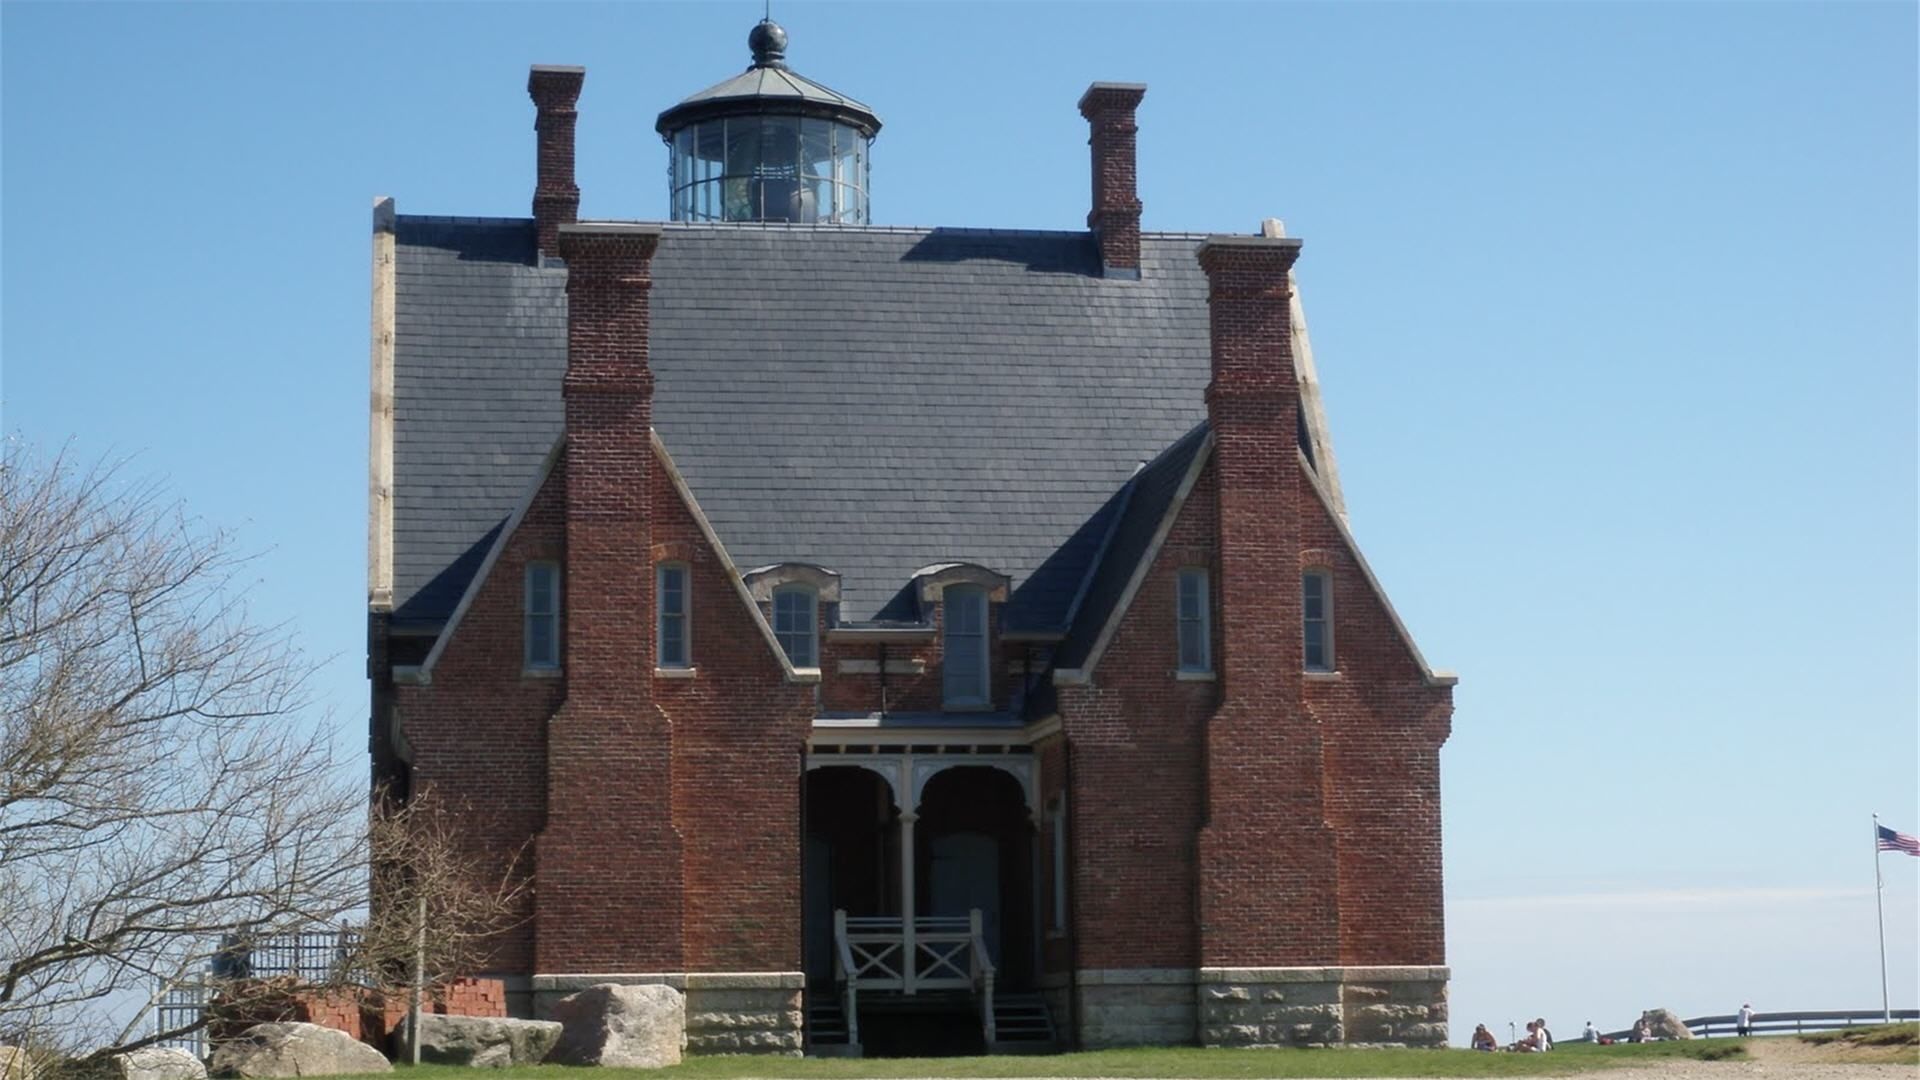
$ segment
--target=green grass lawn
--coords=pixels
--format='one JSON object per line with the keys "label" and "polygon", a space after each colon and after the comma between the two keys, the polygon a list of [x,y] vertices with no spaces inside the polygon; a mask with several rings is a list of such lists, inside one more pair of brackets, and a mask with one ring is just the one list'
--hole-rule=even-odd
{"label": "green grass lawn", "polygon": [[1804,1034],[1799,1037],[1802,1041],[1815,1044],[1849,1043],[1865,1046],[1907,1046],[1920,1045],[1920,1021],[1893,1024],[1843,1028],[1830,1031]]}
{"label": "green grass lawn", "polygon": [[[740,1078],[836,1078],[1055,1077],[1182,1078],[1506,1077],[1566,1075],[1675,1057],[1711,1060],[1744,1055],[1740,1045],[1732,1039],[1608,1046],[1566,1044],[1545,1055],[1442,1050],[1347,1049],[1247,1050],[1183,1048],[1144,1048],[1030,1056],[863,1059],[778,1058],[761,1056],[693,1057],[680,1066],[659,1070],[595,1069],[591,1080],[736,1080]],[[489,1080],[582,1080],[580,1070],[550,1065],[485,1073]],[[406,1069],[410,1080],[474,1080],[474,1071],[445,1065]]]}

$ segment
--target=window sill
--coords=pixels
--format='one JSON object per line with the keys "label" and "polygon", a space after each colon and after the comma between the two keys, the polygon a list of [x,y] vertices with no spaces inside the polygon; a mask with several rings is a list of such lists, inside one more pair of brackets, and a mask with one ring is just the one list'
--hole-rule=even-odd
{"label": "window sill", "polygon": [[698,669],[694,667],[655,667],[654,674],[655,678],[678,679],[691,679],[696,677]]}
{"label": "window sill", "polygon": [[990,703],[981,702],[966,704],[943,704],[942,711],[950,713],[983,713],[995,711]]}
{"label": "window sill", "polygon": [[544,668],[534,668],[528,667],[523,669],[521,674],[522,678],[537,679],[549,679],[560,678],[564,676],[564,670],[558,667]]}
{"label": "window sill", "polygon": [[1338,682],[1342,680],[1342,673],[1336,670],[1330,671],[1322,671],[1308,670],[1303,672],[1304,679],[1309,682]]}
{"label": "window sill", "polygon": [[1176,670],[1175,677],[1177,681],[1186,682],[1217,682],[1217,675],[1214,671]]}

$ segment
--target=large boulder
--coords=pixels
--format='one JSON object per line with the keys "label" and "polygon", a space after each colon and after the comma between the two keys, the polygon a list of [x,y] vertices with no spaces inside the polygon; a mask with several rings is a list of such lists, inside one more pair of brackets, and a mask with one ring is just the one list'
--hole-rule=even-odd
{"label": "large boulder", "polygon": [[679,991],[663,985],[600,984],[577,992],[556,1002],[550,1014],[564,1029],[549,1059],[568,1064],[636,1068],[658,1068],[680,1063],[685,1042],[685,1000]]}
{"label": "large boulder", "polygon": [[1677,1039],[1690,1039],[1694,1037],[1690,1031],[1672,1011],[1663,1008],[1644,1011],[1641,1018],[1648,1023],[1651,1035],[1655,1038],[1664,1040]]}
{"label": "large boulder", "polygon": [[[421,1062],[426,1063],[491,1068],[539,1065],[560,1039],[563,1028],[560,1022],[501,1018],[453,1016],[426,1014],[421,1017]],[[392,1036],[392,1051],[397,1061],[410,1053],[410,1020],[403,1019]]]}
{"label": "large boulder", "polygon": [[257,1078],[303,1077],[384,1072],[392,1070],[392,1064],[378,1051],[341,1031],[304,1022],[271,1022],[251,1026],[236,1037],[217,1044],[211,1059],[210,1072],[218,1077]]}
{"label": "large boulder", "polygon": [[111,1056],[108,1060],[109,1076],[114,1080],[207,1080],[207,1069],[196,1055],[184,1049],[156,1047],[149,1047]]}

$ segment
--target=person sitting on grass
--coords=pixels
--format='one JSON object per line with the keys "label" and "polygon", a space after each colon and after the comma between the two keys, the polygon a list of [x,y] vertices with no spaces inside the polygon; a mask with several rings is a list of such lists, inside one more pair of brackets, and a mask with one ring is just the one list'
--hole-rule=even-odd
{"label": "person sitting on grass", "polygon": [[1536,1037],[1538,1041],[1538,1049],[1544,1052],[1553,1049],[1554,1041],[1544,1018],[1536,1018],[1534,1023]]}
{"label": "person sitting on grass", "polygon": [[1644,1043],[1653,1041],[1650,1022],[1644,1016],[1634,1024],[1629,1041],[1636,1043]]}
{"label": "person sitting on grass", "polygon": [[1497,1049],[1497,1042],[1494,1036],[1484,1023],[1477,1025],[1472,1035],[1471,1050],[1491,1052]]}
{"label": "person sitting on grass", "polygon": [[1516,1042],[1510,1049],[1517,1052],[1542,1052],[1545,1048],[1540,1025],[1535,1021],[1529,1021],[1526,1026],[1528,1034]]}

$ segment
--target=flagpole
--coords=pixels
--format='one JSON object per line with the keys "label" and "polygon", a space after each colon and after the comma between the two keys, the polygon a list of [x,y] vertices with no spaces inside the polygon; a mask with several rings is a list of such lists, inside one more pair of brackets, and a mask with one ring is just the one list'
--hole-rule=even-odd
{"label": "flagpole", "polygon": [[1884,889],[1879,860],[1880,848],[1879,842],[1880,828],[1876,812],[1873,816],[1874,830],[1874,853],[1876,888],[1876,907],[1879,937],[1880,965],[1883,999],[1883,1022],[1891,1024],[1884,937],[1884,915],[1882,895]]}

